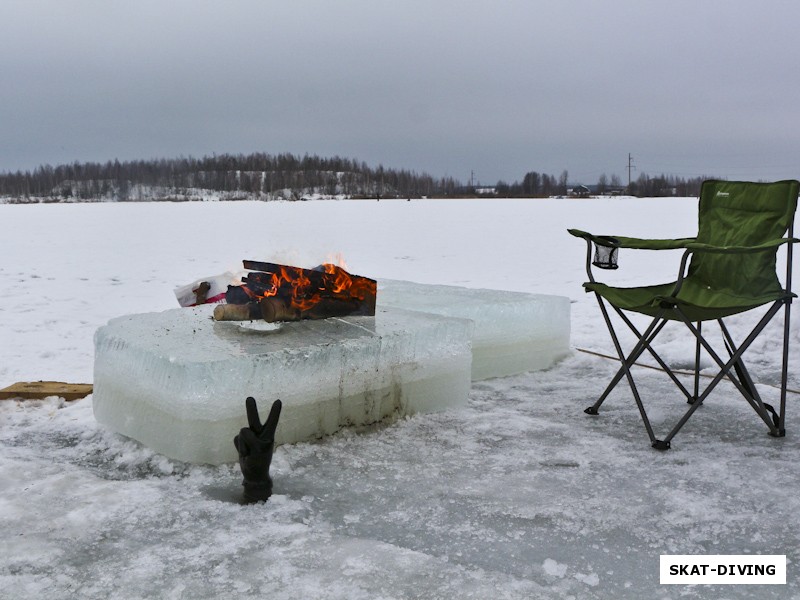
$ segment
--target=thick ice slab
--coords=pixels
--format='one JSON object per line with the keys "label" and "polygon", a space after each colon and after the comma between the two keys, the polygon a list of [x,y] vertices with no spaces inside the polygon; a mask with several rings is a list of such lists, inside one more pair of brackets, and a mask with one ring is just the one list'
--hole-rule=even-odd
{"label": "thick ice slab", "polygon": [[570,323],[570,300],[562,296],[535,294],[440,285],[427,285],[395,280],[380,280],[377,301],[378,307],[398,307],[446,316],[470,319],[474,322],[472,380],[479,380],[548,368],[569,353]]}
{"label": "thick ice slab", "polygon": [[276,436],[277,443],[305,441],[337,431],[341,426],[363,425],[416,412],[434,411],[465,404],[470,386],[472,322],[383,306],[374,317],[354,317],[282,324],[215,322],[211,319],[212,305],[117,317],[95,332],[94,411],[96,420],[172,458],[190,462],[218,464],[238,459],[232,439],[246,423],[244,400],[248,395],[257,398],[265,416],[272,400],[280,398],[284,406]]}

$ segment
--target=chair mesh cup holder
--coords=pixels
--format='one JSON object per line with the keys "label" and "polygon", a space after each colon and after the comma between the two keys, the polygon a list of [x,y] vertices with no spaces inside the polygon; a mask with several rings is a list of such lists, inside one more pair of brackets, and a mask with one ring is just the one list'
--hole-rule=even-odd
{"label": "chair mesh cup holder", "polygon": [[[600,269],[613,270],[618,268],[618,247],[609,245],[607,246],[594,242],[594,254],[592,264]],[[611,244],[617,244],[617,239],[609,237],[604,237],[603,240],[607,240]]]}

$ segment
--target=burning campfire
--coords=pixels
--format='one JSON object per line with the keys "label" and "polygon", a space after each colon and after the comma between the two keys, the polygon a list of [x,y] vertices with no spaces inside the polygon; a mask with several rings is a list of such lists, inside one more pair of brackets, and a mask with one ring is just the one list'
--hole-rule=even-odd
{"label": "burning campfire", "polygon": [[262,319],[268,322],[287,321],[298,321],[304,319],[322,319],[335,316],[359,315],[370,316],[375,314],[377,284],[375,280],[351,274],[341,267],[327,262],[311,270],[297,267],[249,260],[244,260],[244,268],[250,271],[239,286],[229,286],[225,296],[226,304],[218,305],[214,311],[214,319],[218,321],[236,321]]}

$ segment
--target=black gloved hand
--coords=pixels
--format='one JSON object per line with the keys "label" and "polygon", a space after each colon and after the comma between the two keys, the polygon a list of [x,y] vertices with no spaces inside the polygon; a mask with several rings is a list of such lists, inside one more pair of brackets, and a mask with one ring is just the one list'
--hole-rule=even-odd
{"label": "black gloved hand", "polygon": [[234,439],[234,444],[239,454],[239,462],[243,475],[244,497],[246,502],[255,502],[268,499],[272,493],[272,481],[269,472],[274,446],[274,437],[283,403],[276,399],[271,408],[270,413],[265,423],[261,424],[255,399],[249,396],[246,400],[246,409],[249,427],[241,429],[239,434]]}

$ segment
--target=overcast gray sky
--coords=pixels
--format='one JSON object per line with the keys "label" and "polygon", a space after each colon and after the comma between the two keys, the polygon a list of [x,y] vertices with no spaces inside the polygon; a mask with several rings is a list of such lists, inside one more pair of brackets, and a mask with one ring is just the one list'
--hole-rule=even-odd
{"label": "overcast gray sky", "polygon": [[481,183],[519,180],[531,170],[557,175],[568,169],[571,182],[595,183],[602,172],[627,180],[628,153],[633,154],[634,174],[716,175],[737,179],[800,178],[800,1],[686,0],[537,1],[353,0],[228,0],[221,2],[154,0],[0,0],[0,171],[32,169],[40,164],[252,152],[336,155],[468,181],[472,170]]}

